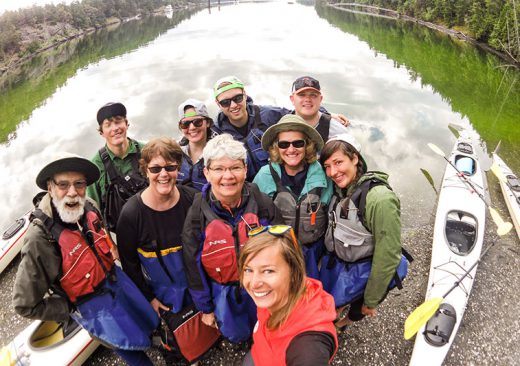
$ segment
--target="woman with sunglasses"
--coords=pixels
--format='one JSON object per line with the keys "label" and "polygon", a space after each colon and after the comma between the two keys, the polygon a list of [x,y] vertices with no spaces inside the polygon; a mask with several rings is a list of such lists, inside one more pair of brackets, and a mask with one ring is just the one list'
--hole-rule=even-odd
{"label": "woman with sunglasses", "polygon": [[332,183],[327,178],[320,164],[317,160],[317,152],[323,148],[323,140],[318,132],[297,115],[288,114],[281,118],[278,123],[268,128],[262,138],[262,146],[264,150],[269,151],[270,163],[260,169],[254,180],[262,192],[270,196],[281,211],[286,223],[294,228],[299,241],[302,245],[308,277],[318,278],[318,263],[323,253],[323,238],[327,225],[327,206],[333,192]]}
{"label": "woman with sunglasses", "polygon": [[140,171],[149,180],[149,186],[131,198],[124,206],[119,219],[117,229],[118,246],[123,269],[140,289],[158,315],[163,311],[169,311],[176,313],[192,302],[187,287],[187,282],[182,258],[183,244],[181,237],[184,221],[196,191],[192,188],[176,184],[182,153],[180,146],[172,139],[164,137],[152,139],[141,150]]}
{"label": "woman with sunglasses", "polygon": [[[337,328],[342,331],[346,326],[367,316],[376,316],[376,306],[384,300],[390,288],[398,286],[406,274],[408,265],[407,259],[402,255],[401,240],[400,206],[399,199],[388,184],[388,174],[375,171],[367,171],[366,162],[360,153],[361,147],[355,138],[348,134],[342,134],[328,140],[321,152],[320,159],[327,175],[335,182],[336,191],[329,206],[329,224],[325,237],[325,244],[328,252],[323,258],[320,270],[320,278],[326,291],[333,295],[338,313]],[[347,304],[351,304],[348,313],[344,314]]]}
{"label": "woman with sunglasses", "polygon": [[179,117],[179,128],[183,135],[181,142],[181,146],[183,153],[182,163],[180,169],[177,180],[179,184],[190,186],[200,191],[207,181],[203,173],[204,164],[202,158],[202,152],[207,142],[210,138],[219,134],[219,132],[213,125],[213,120],[210,118],[205,104],[198,100],[190,98],[179,105],[178,109]]}
{"label": "woman with sunglasses", "polygon": [[257,229],[258,234],[251,232],[249,240],[241,252],[239,264],[241,283],[257,305],[258,324],[253,334],[253,345],[243,362],[243,366],[315,366],[328,365],[337,349],[338,343],[333,321],[336,316],[333,297],[323,290],[322,285],[319,281],[306,277],[304,258],[290,226],[279,225],[277,226]]}
{"label": "woman with sunglasses", "polygon": [[256,227],[273,223],[282,223],[283,219],[269,197],[259,191],[256,185],[245,182],[247,168],[246,163],[247,153],[242,143],[233,139],[232,135],[224,134],[215,137],[208,142],[203,152],[203,157],[205,164],[204,172],[209,184],[204,187],[201,193],[196,196],[186,219],[183,232],[184,257],[190,293],[197,308],[204,313],[202,321],[209,326],[218,327],[225,338],[235,343],[243,342],[250,338],[256,319],[256,307],[251,298],[239,285],[238,258],[240,250],[246,241],[248,231]]}

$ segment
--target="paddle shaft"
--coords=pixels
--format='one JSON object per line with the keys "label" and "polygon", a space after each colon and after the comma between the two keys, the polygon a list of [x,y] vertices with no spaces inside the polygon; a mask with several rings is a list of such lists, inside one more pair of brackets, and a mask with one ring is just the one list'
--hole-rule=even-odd
{"label": "paddle shaft", "polygon": [[465,272],[461,278],[457,280],[454,284],[442,297],[444,298],[456,288],[460,285],[460,284],[469,274],[477,265],[485,255],[495,243],[495,241],[493,241],[493,243],[487,247],[474,264]]}

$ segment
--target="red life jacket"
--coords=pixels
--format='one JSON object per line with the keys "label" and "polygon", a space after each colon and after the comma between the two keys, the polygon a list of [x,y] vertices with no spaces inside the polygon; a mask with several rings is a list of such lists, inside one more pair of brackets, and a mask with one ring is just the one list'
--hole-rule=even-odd
{"label": "red life jacket", "polygon": [[90,203],[86,202],[85,207],[85,213],[80,221],[87,238],[81,230],[71,230],[58,223],[38,209],[33,212],[34,216],[40,220],[58,243],[60,247],[62,258],[62,269],[63,275],[59,282],[61,286],[73,304],[81,297],[94,293],[99,285],[103,282],[113,267],[114,262],[110,252],[111,244],[97,211],[92,207]]}
{"label": "red life jacket", "polygon": [[206,224],[205,231],[205,238],[201,255],[201,260],[203,267],[209,276],[215,281],[222,284],[227,284],[239,281],[238,266],[238,258],[241,249],[248,239],[248,231],[252,228],[260,226],[259,218],[257,214],[258,208],[256,203],[252,196],[248,200],[246,207],[237,224],[233,225],[220,218],[210,207],[206,201],[200,197],[201,201],[201,209],[205,219]]}
{"label": "red life jacket", "polygon": [[334,352],[329,361],[331,361],[338,348],[338,341],[336,332],[333,322],[336,316],[334,301],[331,295],[324,291],[321,282],[307,277],[306,282],[306,292],[294,307],[286,321],[278,329],[272,330],[267,329],[267,321],[270,316],[269,310],[265,308],[257,308],[258,322],[253,332],[253,345],[251,351],[255,366],[285,366],[286,354],[287,349],[293,338],[302,333],[312,331],[328,333],[334,338],[335,344]]}

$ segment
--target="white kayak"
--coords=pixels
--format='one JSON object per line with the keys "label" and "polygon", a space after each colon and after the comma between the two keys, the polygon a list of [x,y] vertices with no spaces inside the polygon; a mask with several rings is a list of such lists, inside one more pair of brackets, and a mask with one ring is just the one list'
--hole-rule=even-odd
{"label": "white kayak", "polygon": [[99,343],[91,338],[87,331],[86,331],[74,322],[66,326],[52,321],[38,321],[32,323],[20,333],[6,346],[0,350],[0,366],[46,366],[51,365],[55,366],[78,365],[82,365],[86,360],[94,351],[98,347]]}
{"label": "white kayak", "polygon": [[506,180],[505,182],[499,179],[502,192],[515,227],[518,236],[520,239],[520,180],[497,154],[493,151],[492,155],[493,159],[493,163],[499,167],[502,174]]}
{"label": "white kayak", "polygon": [[[436,313],[417,333],[410,365],[441,365],[447,354],[459,329],[475,277],[477,266],[472,269],[466,277],[462,277],[479,259],[483,245],[486,211],[486,206],[483,200],[459,177],[457,172],[451,165],[447,164],[440,191],[434,228],[431,265],[425,300],[444,297],[445,293],[458,281],[463,278],[459,285],[445,297]],[[464,177],[472,183],[483,197],[485,196],[486,182],[471,140],[461,136],[456,142],[453,150],[448,160],[464,173]]]}
{"label": "white kayak", "polygon": [[2,233],[2,237],[0,239],[0,273],[2,273],[7,266],[21,250],[23,243],[22,239],[29,226],[29,217],[32,210],[30,210],[19,218],[8,228]]}

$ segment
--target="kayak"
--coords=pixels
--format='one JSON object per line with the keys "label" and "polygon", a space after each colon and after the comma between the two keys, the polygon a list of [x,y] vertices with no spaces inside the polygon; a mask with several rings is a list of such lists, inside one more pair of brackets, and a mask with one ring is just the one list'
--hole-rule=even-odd
{"label": "kayak", "polygon": [[94,351],[98,347],[99,343],[91,338],[87,331],[82,328],[72,320],[66,325],[52,321],[40,321],[38,320],[31,323],[29,326],[16,336],[14,340],[0,350],[0,366],[21,366],[25,365],[38,366],[43,366],[52,365],[56,366],[79,365],[83,364]]}
{"label": "kayak", "polygon": [[506,181],[499,180],[502,192],[515,227],[518,236],[520,239],[520,180],[494,151],[492,154],[493,162],[499,167],[502,174],[505,177]]}
{"label": "kayak", "polygon": [[[417,333],[410,365],[441,365],[444,360],[459,329],[476,274],[477,264],[464,279],[464,274],[479,260],[483,243],[486,212],[486,206],[484,202],[463,179],[451,165],[447,163],[439,195],[434,228],[431,263],[425,300],[445,297],[437,311]],[[448,159],[463,174],[465,179],[469,180],[482,196],[485,196],[486,181],[471,140],[463,135],[457,139],[453,150]],[[457,281],[461,281],[457,287],[444,297],[447,292]]]}
{"label": "kayak", "polygon": [[29,217],[32,210],[30,210],[19,218],[8,228],[3,233],[0,242],[0,273],[2,273],[7,266],[21,250],[23,243],[22,237],[23,237],[29,226]]}

